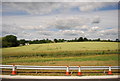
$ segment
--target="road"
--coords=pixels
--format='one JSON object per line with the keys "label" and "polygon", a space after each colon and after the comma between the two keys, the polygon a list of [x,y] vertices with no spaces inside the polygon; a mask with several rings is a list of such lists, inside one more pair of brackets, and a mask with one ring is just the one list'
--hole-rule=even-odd
{"label": "road", "polygon": [[72,80],[77,81],[119,81],[120,79],[118,75],[114,75],[104,76],[29,76],[15,75],[1,75],[0,78],[2,78],[2,81],[74,81]]}
{"label": "road", "polygon": [[2,81],[119,81],[120,79],[119,80],[117,79],[2,79]]}

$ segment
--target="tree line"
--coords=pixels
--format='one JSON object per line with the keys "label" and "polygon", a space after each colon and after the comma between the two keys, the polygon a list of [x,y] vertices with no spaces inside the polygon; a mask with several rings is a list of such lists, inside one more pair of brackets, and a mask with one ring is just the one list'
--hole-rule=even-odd
{"label": "tree line", "polygon": [[37,40],[39,39],[35,40],[28,40],[22,39],[18,40],[16,36],[12,35],[8,35],[4,37],[1,37],[0,40],[1,45],[0,43],[1,46],[0,47],[15,47],[21,45],[25,45],[26,43],[33,44],[37,44],[48,43],[52,43],[65,42],[79,42],[90,41],[94,41],[98,42],[96,41],[101,42],[120,42],[119,38],[118,40],[117,38],[115,41],[109,39],[107,40],[101,40],[100,38],[96,39],[89,39],[85,37],[81,37],[72,39],[72,40],[59,39],[49,40],[51,39],[47,39]]}

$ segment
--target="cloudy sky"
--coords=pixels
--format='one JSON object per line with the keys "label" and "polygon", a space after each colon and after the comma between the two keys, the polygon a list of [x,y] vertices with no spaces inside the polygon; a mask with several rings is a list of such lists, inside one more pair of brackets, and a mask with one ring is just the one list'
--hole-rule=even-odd
{"label": "cloudy sky", "polygon": [[81,37],[85,37],[93,39],[99,38],[104,39],[114,39],[118,38],[118,3],[116,2],[3,2],[2,7],[2,34],[0,34],[0,36],[5,36],[10,34],[15,35],[19,38],[17,39],[28,39],[32,40],[39,39],[47,39],[45,38],[51,39],[58,38],[56,39],[62,38],[67,39],[71,39]]}

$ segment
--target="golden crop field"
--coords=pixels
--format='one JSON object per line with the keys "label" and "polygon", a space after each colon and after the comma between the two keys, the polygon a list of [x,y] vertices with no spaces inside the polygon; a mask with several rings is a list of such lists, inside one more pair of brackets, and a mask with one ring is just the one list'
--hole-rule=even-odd
{"label": "golden crop field", "polygon": [[40,44],[33,44],[26,46],[12,47],[8,48],[4,48],[2,49],[3,61],[2,63],[5,64],[18,64],[25,65],[23,64],[32,65],[117,65],[118,63],[118,43],[116,42],[68,42],[64,43],[58,43]]}

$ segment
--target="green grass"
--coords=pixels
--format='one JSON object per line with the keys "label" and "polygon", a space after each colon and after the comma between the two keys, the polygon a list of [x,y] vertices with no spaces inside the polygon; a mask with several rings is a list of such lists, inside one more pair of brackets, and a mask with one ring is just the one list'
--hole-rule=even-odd
{"label": "green grass", "polygon": [[60,57],[67,56],[74,56],[87,55],[91,54],[89,55],[96,54],[105,54],[109,53],[113,54],[118,53],[118,43],[116,42],[71,42],[67,43],[57,43],[41,44],[34,44],[27,46],[14,47],[8,48],[3,48],[3,58],[6,57],[27,57],[25,56],[30,57],[34,56],[49,57],[58,57],[62,56]]}
{"label": "green grass", "polygon": [[[60,58],[43,58],[39,57],[25,58],[15,58],[13,59],[14,58],[10,58],[12,59],[5,61],[9,63],[10,62],[30,62],[28,63],[35,62],[41,62],[54,61],[107,61],[114,60],[118,60],[118,55],[116,54],[112,54],[114,55],[100,55],[90,56],[86,56],[82,57],[84,56],[80,57],[66,57],[62,58],[64,57]],[[3,58],[3,62],[4,64],[4,60]]]}
{"label": "green grass", "polygon": [[[45,65],[46,67],[46,63],[48,65],[73,65],[74,62],[76,66],[77,65],[95,65],[97,64],[98,66],[99,62],[101,64],[100,62],[102,62],[103,65],[108,65],[106,64],[111,65],[118,65],[118,54],[111,54],[107,55],[97,55],[91,56],[93,55],[87,56],[73,57],[61,57],[55,58],[51,57],[47,58],[37,57],[29,57],[15,58],[7,58],[3,59],[3,64],[20,64],[25,65],[23,64],[27,65],[25,64],[34,65],[39,65],[37,64],[41,65]],[[90,62],[89,64],[87,63]]]}

